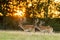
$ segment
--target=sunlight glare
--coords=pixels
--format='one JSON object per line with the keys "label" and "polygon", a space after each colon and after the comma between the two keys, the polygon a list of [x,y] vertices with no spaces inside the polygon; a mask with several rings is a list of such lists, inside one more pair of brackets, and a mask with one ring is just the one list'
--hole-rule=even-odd
{"label": "sunlight glare", "polygon": [[13,15],[21,16],[21,18],[24,14],[21,10],[17,10],[17,11],[18,12]]}
{"label": "sunlight glare", "polygon": [[31,1],[28,5],[28,7],[31,7],[32,5]]}
{"label": "sunlight glare", "polygon": [[59,3],[60,1],[60,0],[54,0],[54,2]]}
{"label": "sunlight glare", "polygon": [[2,12],[1,14],[0,12],[0,16],[3,16]]}

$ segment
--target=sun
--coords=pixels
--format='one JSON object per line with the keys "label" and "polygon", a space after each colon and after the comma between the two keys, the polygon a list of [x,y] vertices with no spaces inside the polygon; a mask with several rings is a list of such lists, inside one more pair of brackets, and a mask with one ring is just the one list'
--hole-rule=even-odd
{"label": "sun", "polygon": [[23,16],[23,12],[18,10],[17,11],[17,15],[22,16]]}
{"label": "sun", "polygon": [[18,11],[13,15],[23,17],[24,16],[24,12],[20,10],[16,10]]}

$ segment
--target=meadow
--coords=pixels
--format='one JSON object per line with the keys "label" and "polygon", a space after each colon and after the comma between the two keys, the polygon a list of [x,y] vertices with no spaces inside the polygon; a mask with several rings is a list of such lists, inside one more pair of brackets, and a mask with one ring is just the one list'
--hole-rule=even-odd
{"label": "meadow", "polygon": [[34,32],[28,32],[16,31],[0,31],[0,40],[60,40],[60,33],[51,33],[53,34],[46,33]]}

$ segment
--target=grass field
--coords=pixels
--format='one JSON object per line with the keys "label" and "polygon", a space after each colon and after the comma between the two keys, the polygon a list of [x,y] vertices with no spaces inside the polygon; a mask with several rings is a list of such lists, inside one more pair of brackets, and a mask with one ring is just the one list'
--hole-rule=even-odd
{"label": "grass field", "polygon": [[43,34],[45,33],[35,32],[27,32],[15,31],[0,31],[0,40],[60,40],[60,34],[58,33],[49,34],[47,33]]}

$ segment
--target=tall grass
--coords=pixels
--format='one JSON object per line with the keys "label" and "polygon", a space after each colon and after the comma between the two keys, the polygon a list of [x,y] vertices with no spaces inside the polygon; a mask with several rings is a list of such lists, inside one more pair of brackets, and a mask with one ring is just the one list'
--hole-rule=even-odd
{"label": "tall grass", "polygon": [[43,34],[45,33],[35,32],[26,32],[14,31],[0,31],[0,40],[60,40],[60,34],[59,33],[49,34],[47,33]]}

